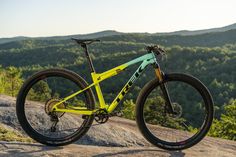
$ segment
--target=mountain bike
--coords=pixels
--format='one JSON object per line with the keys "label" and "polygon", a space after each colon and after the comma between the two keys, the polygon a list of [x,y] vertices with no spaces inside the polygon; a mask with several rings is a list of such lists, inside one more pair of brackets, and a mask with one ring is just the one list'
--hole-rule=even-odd
{"label": "mountain bike", "polygon": [[[94,120],[99,124],[106,123],[115,109],[148,66],[153,67],[155,77],[144,85],[139,94],[136,101],[135,118],[140,131],[147,141],[158,147],[169,150],[179,150],[188,148],[194,145],[204,138],[208,131],[212,123],[213,117],[213,101],[210,93],[204,84],[194,77],[190,75],[179,73],[172,73],[166,74],[162,71],[158,62],[159,56],[165,55],[165,51],[159,46],[155,45],[146,46],[147,53],[137,58],[101,73],[96,72],[88,50],[88,45],[101,40],[95,39],[87,39],[83,40],[73,38],[82,48],[88,61],[91,72],[92,83],[88,84],[81,76],[74,72],[64,69],[53,68],[41,71],[34,74],[25,81],[18,95],[16,105],[17,117],[24,131],[33,139],[43,144],[54,146],[60,146],[69,144],[79,139],[87,133]],[[141,63],[125,85],[110,104],[105,103],[100,83],[105,80],[119,74],[132,65]],[[95,88],[97,98],[95,96],[91,87]],[[95,99],[99,100],[97,104]]]}

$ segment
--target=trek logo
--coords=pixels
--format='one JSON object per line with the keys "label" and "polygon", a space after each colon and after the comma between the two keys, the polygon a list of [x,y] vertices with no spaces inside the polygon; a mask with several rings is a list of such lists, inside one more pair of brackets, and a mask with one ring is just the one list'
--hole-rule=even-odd
{"label": "trek logo", "polygon": [[129,81],[122,90],[117,97],[115,101],[118,103],[121,101],[124,96],[128,91],[137,78],[138,78],[143,70],[143,68],[141,65],[139,68],[130,79]]}

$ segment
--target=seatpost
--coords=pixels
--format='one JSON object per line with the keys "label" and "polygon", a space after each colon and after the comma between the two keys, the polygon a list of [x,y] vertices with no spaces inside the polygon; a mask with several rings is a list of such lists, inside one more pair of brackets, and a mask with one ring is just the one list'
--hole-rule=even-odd
{"label": "seatpost", "polygon": [[85,51],[85,54],[87,59],[89,63],[89,65],[91,72],[95,72],[95,70],[90,56],[88,50],[87,45],[84,43],[82,43],[81,46]]}

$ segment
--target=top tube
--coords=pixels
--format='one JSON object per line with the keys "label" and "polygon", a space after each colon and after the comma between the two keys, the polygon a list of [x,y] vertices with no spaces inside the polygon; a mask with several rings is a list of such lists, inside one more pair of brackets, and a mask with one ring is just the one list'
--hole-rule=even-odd
{"label": "top tube", "polygon": [[128,66],[135,64],[142,61],[147,60],[155,59],[155,55],[152,53],[148,53],[148,54],[141,56],[137,58],[126,63],[124,63]]}

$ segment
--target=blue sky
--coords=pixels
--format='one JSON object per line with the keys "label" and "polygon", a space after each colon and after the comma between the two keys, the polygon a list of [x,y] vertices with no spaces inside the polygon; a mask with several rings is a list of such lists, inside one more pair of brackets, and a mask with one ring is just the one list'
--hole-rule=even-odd
{"label": "blue sky", "polygon": [[236,0],[0,0],[0,37],[27,36],[50,36],[59,35],[82,34],[106,30],[115,30],[123,32],[148,32],[152,33],[157,32],[168,32],[186,29],[191,30],[203,29],[208,28],[225,26],[236,22],[236,12],[235,8],[236,4]]}

